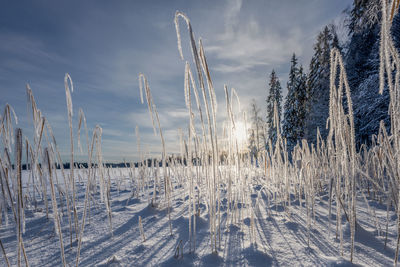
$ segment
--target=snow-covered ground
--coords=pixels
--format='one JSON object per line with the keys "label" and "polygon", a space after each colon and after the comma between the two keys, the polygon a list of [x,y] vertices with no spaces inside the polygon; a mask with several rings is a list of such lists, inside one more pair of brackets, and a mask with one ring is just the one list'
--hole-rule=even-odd
{"label": "snow-covered ground", "polygon": [[[328,194],[317,195],[315,209],[315,222],[311,222],[310,242],[308,246],[308,233],[306,209],[303,202],[300,206],[298,201],[293,201],[287,210],[282,206],[268,203],[268,187],[262,187],[260,179],[251,179],[252,192],[249,192],[254,210],[254,234],[251,233],[251,216],[244,204],[239,203],[239,222],[233,223],[227,212],[227,198],[222,198],[221,219],[221,242],[217,253],[212,253],[209,230],[208,208],[200,201],[199,209],[200,213],[196,220],[196,251],[190,253],[189,242],[188,191],[175,180],[171,205],[172,237],[170,233],[167,205],[161,193],[155,208],[151,204],[152,186],[146,191],[131,198],[132,185],[125,170],[112,172],[111,198],[113,237],[110,233],[108,216],[104,204],[99,202],[99,196],[94,194],[86,221],[79,262],[79,266],[269,266],[343,266],[352,265],[349,261],[350,245],[350,228],[343,214],[344,256],[340,257],[340,243],[336,235],[335,203],[333,200],[332,221],[328,217]],[[386,205],[368,199],[369,209],[363,198],[359,197],[357,205],[357,222],[354,264],[365,266],[392,266],[395,252],[396,228],[396,217],[393,210],[389,213],[388,242],[385,249],[386,217]],[[23,240],[30,266],[62,266],[59,240],[53,224],[52,212],[47,220],[43,203],[39,203],[37,211],[32,206],[26,207],[26,230],[23,236]],[[12,218],[12,211],[8,210],[9,224],[0,226],[0,237],[12,266],[17,266],[17,249],[16,228]],[[76,266],[77,243],[74,236],[71,248],[70,243],[68,217],[65,211],[62,217],[62,230],[67,264],[71,266]],[[77,213],[81,224],[85,194],[85,182],[77,182]],[[139,216],[141,217],[145,238],[144,242],[139,229]],[[183,256],[174,257],[177,252],[177,247],[183,247]],[[0,265],[7,266],[3,256],[1,256]],[[28,173],[24,173],[25,180]],[[373,215],[375,211],[377,220]]]}

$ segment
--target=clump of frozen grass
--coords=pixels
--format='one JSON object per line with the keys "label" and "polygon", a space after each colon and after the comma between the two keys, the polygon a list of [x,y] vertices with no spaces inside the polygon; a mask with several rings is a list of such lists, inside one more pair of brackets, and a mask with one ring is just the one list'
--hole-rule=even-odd
{"label": "clump of frozen grass", "polygon": [[[217,188],[219,188],[220,182],[219,172],[217,171],[218,165],[218,159],[219,155],[218,150],[218,144],[216,120],[217,105],[215,93],[203,48],[201,40],[199,40],[199,45],[200,49],[197,48],[194,36],[189,18],[184,13],[177,11],[174,18],[178,43],[178,49],[182,59],[184,59],[182,51],[179,23],[179,17],[183,18],[186,23],[188,28],[192,53],[197,72],[199,86],[201,90],[203,98],[203,103],[205,107],[208,126],[208,132],[209,142],[211,145],[211,158],[212,174],[210,186],[210,190],[208,207],[209,207],[211,221],[210,226],[210,231],[212,243],[211,248],[214,253],[217,249],[217,234],[218,236],[219,246],[221,242],[221,224],[220,201],[220,195],[217,191]],[[208,98],[204,82],[203,73],[206,79],[208,90]],[[217,227],[217,222],[218,224],[218,230]]]}
{"label": "clump of frozen grass", "polygon": [[[164,179],[164,188],[168,211],[169,221],[170,233],[172,236],[172,229],[170,209],[170,203],[171,187],[170,180],[167,174],[167,170],[166,166],[167,156],[165,142],[161,126],[158,113],[152,97],[149,85],[147,79],[144,74],[139,73],[139,86],[141,93],[144,87],[146,94],[146,98],[150,115],[152,120],[154,133],[156,134],[156,129],[154,121],[154,116],[156,117],[159,132],[162,146],[162,164]],[[154,186],[155,189],[155,183]],[[153,114],[154,111],[154,115]]]}
{"label": "clump of frozen grass", "polygon": [[[356,226],[356,158],[355,141],[353,113],[351,97],[345,69],[339,50],[332,48],[331,53],[330,93],[329,114],[328,122],[329,124],[329,133],[327,141],[330,148],[331,158],[335,165],[332,168],[336,177],[337,185],[336,189],[337,203],[342,202],[341,198],[341,180],[345,178],[345,184],[346,194],[349,200],[348,210],[351,233],[351,250],[350,261],[353,262],[354,246],[354,241]],[[345,92],[348,113],[346,114],[343,105],[343,96]],[[337,206],[338,211],[337,218],[341,218],[341,207]],[[343,254],[342,248],[343,244],[342,237],[340,233],[341,252]],[[337,86],[337,72],[339,68],[339,83]],[[340,219],[337,219],[338,227],[340,228]]]}

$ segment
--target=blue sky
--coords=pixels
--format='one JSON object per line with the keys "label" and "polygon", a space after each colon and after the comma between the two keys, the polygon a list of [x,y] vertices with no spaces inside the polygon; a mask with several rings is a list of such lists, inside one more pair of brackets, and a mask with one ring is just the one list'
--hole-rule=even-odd
{"label": "blue sky", "polygon": [[[351,0],[243,1],[179,1],[1,1],[0,6],[0,109],[3,110],[6,102],[13,106],[19,118],[19,126],[30,139],[33,127],[27,116],[25,83],[30,83],[39,108],[51,124],[63,156],[66,160],[69,149],[69,139],[67,113],[63,80],[65,73],[69,73],[74,83],[73,100],[75,127],[79,108],[84,110],[89,128],[99,124],[103,129],[103,154],[106,161],[138,160],[135,127],[139,126],[143,149],[153,153],[160,152],[159,137],[154,136],[146,106],[140,103],[137,74],[142,72],[148,77],[155,103],[158,109],[167,144],[167,152],[179,152],[177,128],[187,128],[188,118],[184,102],[184,63],[179,56],[173,19],[176,9],[188,14],[197,38],[202,38],[219,102],[224,104],[223,85],[234,87],[241,98],[242,106],[246,109],[252,98],[256,99],[259,106],[265,110],[268,76],[274,67],[285,89],[291,54],[295,52],[307,69],[313,51],[312,47],[316,36],[323,26],[334,21],[340,21],[342,11],[351,5]],[[182,34],[185,57],[190,60],[188,39],[182,22]],[[220,104],[218,114],[225,114],[224,105]]]}

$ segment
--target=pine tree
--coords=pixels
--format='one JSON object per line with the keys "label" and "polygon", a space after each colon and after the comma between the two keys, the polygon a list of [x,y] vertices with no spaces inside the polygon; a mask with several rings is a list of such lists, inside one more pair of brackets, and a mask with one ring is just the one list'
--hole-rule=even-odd
{"label": "pine tree", "polygon": [[326,122],[328,117],[329,107],[330,57],[330,50],[334,47],[339,48],[339,43],[334,25],[324,26],[324,28],[318,35],[316,44],[314,46],[314,54],[310,62],[309,73],[307,81],[307,100],[305,130],[304,136],[310,143],[316,143],[317,128],[319,128],[322,137],[327,138]]}
{"label": "pine tree", "polygon": [[285,103],[284,108],[283,135],[287,141],[289,151],[295,146],[297,142],[304,138],[304,132],[306,114],[307,100],[307,95],[306,76],[303,72],[303,66],[298,67],[297,63],[297,59],[294,53],[291,60],[291,66],[289,74],[289,79],[287,85],[288,92]]}
{"label": "pine tree", "polygon": [[277,137],[277,130],[275,126],[274,125],[274,108],[275,102],[277,105],[278,113],[278,117],[281,118],[282,106],[281,107],[282,97],[282,89],[278,78],[274,70],[273,69],[270,75],[269,88],[269,92],[268,96],[266,100],[267,104],[267,115],[266,117],[268,129],[268,138],[271,139],[273,145],[274,147]]}
{"label": "pine tree", "polygon": [[381,0],[354,0],[353,4],[353,8],[350,10],[348,15],[349,19],[349,34],[360,33],[367,29],[374,27],[380,20]]}

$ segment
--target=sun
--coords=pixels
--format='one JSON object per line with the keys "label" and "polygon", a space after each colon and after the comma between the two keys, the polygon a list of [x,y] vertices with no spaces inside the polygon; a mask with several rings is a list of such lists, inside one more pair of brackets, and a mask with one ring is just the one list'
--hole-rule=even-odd
{"label": "sun", "polygon": [[234,137],[237,141],[239,145],[243,145],[246,144],[247,140],[247,132],[245,124],[242,122],[240,121],[235,123],[234,134],[233,139]]}

